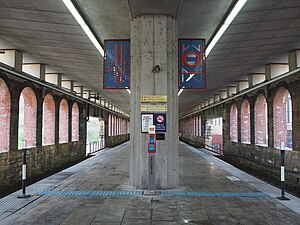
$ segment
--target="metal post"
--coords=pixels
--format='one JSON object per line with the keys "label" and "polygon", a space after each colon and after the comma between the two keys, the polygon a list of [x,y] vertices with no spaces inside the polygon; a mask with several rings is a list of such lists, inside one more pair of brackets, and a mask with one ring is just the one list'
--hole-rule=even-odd
{"label": "metal post", "polygon": [[18,198],[26,198],[30,197],[30,195],[26,195],[26,154],[27,148],[26,150],[27,142],[24,138],[22,141],[22,195],[18,196]]}
{"label": "metal post", "polygon": [[285,197],[285,169],[284,165],[285,153],[285,149],[284,151],[285,147],[284,142],[282,142],[280,143],[281,153],[281,195],[280,197],[276,197],[280,200],[290,200],[289,198]]}

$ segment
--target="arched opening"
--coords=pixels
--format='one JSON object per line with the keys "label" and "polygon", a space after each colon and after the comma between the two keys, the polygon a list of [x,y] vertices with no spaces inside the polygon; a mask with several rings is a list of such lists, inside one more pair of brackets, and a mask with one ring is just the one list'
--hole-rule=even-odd
{"label": "arched opening", "polygon": [[11,101],[10,92],[4,80],[0,78],[0,152],[4,152],[9,150],[9,145],[10,127],[10,111]]}
{"label": "arched opening", "polygon": [[60,103],[59,112],[59,143],[67,143],[68,141],[69,130],[68,129],[69,119],[69,115],[68,104],[66,100],[64,99],[62,99]]}
{"label": "arched opening", "polygon": [[25,87],[21,93],[19,101],[19,119],[18,140],[18,148],[20,149],[24,147],[29,148],[27,147],[32,147],[36,146],[36,131],[37,109],[37,101],[36,96],[34,92],[30,87]]}
{"label": "arched opening", "polygon": [[231,141],[236,142],[238,141],[237,123],[237,121],[238,113],[236,104],[234,104],[231,106],[230,115],[230,137]]}
{"label": "arched opening", "polygon": [[256,100],[255,103],[254,109],[255,127],[255,144],[265,146],[269,145],[268,144],[267,117],[267,102],[264,96],[263,95],[259,95]]}
{"label": "arched opening", "polygon": [[241,142],[244,143],[250,143],[250,105],[247,99],[242,102],[241,109]]}
{"label": "arched opening", "polygon": [[78,141],[79,139],[79,111],[78,104],[76,103],[74,103],[72,107],[72,141]]}
{"label": "arched opening", "polygon": [[43,145],[50,145],[55,143],[55,104],[53,96],[49,94],[47,94],[44,99],[43,106],[43,122],[42,135]]}
{"label": "arched opening", "polygon": [[292,148],[292,106],[291,97],[289,92],[286,88],[282,87],[277,90],[277,91],[274,98],[273,105],[273,114],[274,136],[274,147],[277,148]]}

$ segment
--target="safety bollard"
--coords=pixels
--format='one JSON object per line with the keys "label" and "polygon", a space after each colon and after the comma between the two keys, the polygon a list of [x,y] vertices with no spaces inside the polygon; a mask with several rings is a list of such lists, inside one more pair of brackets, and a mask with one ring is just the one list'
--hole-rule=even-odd
{"label": "safety bollard", "polygon": [[281,195],[280,197],[276,197],[280,200],[290,200],[289,198],[285,197],[285,168],[284,164],[285,154],[285,143],[283,142],[282,141],[280,145],[281,151]]}
{"label": "safety bollard", "polygon": [[27,141],[23,139],[22,142],[22,195],[18,196],[18,198],[26,198],[30,197],[30,195],[26,195],[26,172],[27,174],[26,167],[26,156],[27,148],[26,150],[27,142]]}

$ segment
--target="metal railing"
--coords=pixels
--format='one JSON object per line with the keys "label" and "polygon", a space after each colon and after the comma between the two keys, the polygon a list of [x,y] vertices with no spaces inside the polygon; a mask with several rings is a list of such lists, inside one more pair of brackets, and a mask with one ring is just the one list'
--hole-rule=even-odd
{"label": "metal railing", "polygon": [[221,156],[225,155],[223,154],[223,149],[221,144],[212,144],[212,146],[210,145],[205,144],[205,149],[212,152],[217,154]]}
{"label": "metal railing", "polygon": [[101,150],[105,148],[105,141],[104,136],[102,137],[100,137],[98,141],[90,142],[86,144],[86,155],[90,155]]}

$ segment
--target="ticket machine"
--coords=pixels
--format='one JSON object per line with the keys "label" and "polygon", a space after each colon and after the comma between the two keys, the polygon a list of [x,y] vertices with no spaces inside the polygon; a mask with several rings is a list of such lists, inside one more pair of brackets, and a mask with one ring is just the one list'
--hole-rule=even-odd
{"label": "ticket machine", "polygon": [[151,154],[156,153],[156,140],[155,125],[150,125],[148,128],[148,153]]}

